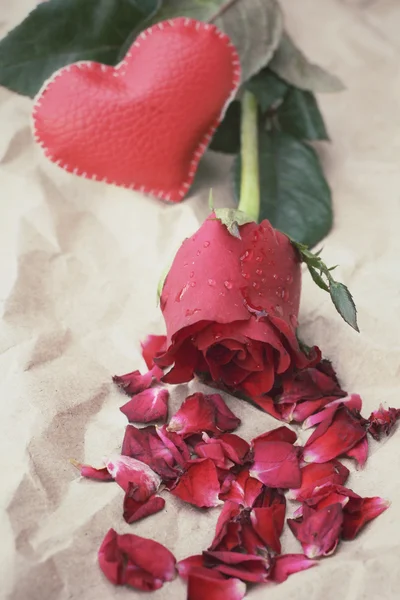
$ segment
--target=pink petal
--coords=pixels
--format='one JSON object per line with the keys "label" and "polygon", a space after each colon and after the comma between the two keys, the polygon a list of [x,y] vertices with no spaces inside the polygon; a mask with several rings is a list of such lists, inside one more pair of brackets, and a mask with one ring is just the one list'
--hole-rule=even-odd
{"label": "pink petal", "polygon": [[216,506],[221,503],[218,498],[220,491],[220,485],[218,479],[217,471],[214,462],[209,459],[201,459],[188,467],[187,471],[181,476],[174,488],[170,490],[172,494],[184,501],[202,508]]}
{"label": "pink petal", "polygon": [[317,565],[318,561],[309,559],[304,554],[288,554],[277,556],[274,560],[269,578],[272,581],[276,583],[282,583],[292,574],[308,569]]}
{"label": "pink petal", "polygon": [[240,420],[230,411],[219,394],[210,395],[208,396],[201,393],[196,393],[186,398],[181,407],[171,419],[167,430],[176,432],[185,437],[189,435],[206,431],[214,433],[218,433],[223,430],[229,430],[234,429],[240,424]]}
{"label": "pink petal", "polygon": [[156,427],[156,432],[158,436],[170,453],[176,463],[181,466],[185,465],[186,461],[190,460],[190,453],[188,448],[184,440],[177,434],[173,432],[168,431],[167,427],[164,425],[161,427]]}
{"label": "pink petal", "polygon": [[189,557],[178,562],[176,567],[179,575],[182,579],[187,580],[191,571],[196,568],[204,566],[204,560],[202,555],[194,555]]}
{"label": "pink petal", "polygon": [[367,460],[368,456],[368,439],[366,435],[361,441],[348,451],[347,450],[346,456],[350,458],[354,458],[358,464],[358,468],[362,468],[365,464]]}
{"label": "pink petal", "polygon": [[238,579],[233,578],[227,579],[223,579],[219,573],[211,569],[198,569],[191,572],[188,578],[188,583],[187,600],[242,600],[246,592],[246,584]]}
{"label": "pink petal", "polygon": [[159,380],[163,374],[163,370],[156,366],[143,375],[137,370],[121,376],[114,376],[113,380],[126,394],[131,395],[139,393],[150,387],[154,380]]}
{"label": "pink petal", "polygon": [[87,478],[102,481],[113,481],[113,478],[108,471],[106,467],[98,468],[93,467],[89,465],[85,465],[78,462],[72,459],[70,461],[80,472],[80,476]]}
{"label": "pink petal", "polygon": [[[211,550],[218,549],[222,544],[224,548],[231,549],[237,547],[240,543],[240,539],[238,533],[240,526],[238,523],[232,523],[241,513],[241,509],[239,505],[234,502],[226,501],[223,506],[218,519],[214,538],[209,549]],[[228,527],[233,524],[233,528]]]}
{"label": "pink petal", "polygon": [[368,420],[368,431],[375,439],[379,441],[382,435],[388,436],[395,425],[398,419],[400,419],[400,409],[392,408],[386,409],[381,405],[379,409],[371,413],[371,414]]}
{"label": "pink petal", "polygon": [[157,434],[155,426],[149,426],[139,429],[132,425],[128,425],[125,430],[125,434],[122,446],[122,454],[139,460],[150,466],[153,470],[161,476],[164,481],[175,479],[179,473],[176,467],[176,462],[171,452]]}
{"label": "pink petal", "polygon": [[244,470],[239,473],[234,481],[232,481],[229,491],[220,495],[220,498],[225,501],[229,500],[237,503],[249,508],[251,508],[264,487],[260,481],[251,477],[248,470]]}
{"label": "pink petal", "polygon": [[357,394],[352,394],[346,397],[336,399],[332,401],[325,405],[324,410],[320,411],[306,419],[303,424],[303,429],[307,429],[317,425],[325,419],[330,418],[334,415],[339,406],[343,404],[350,410],[361,411],[362,407],[362,401],[361,397]]}
{"label": "pink petal", "polygon": [[343,533],[342,535],[343,539],[348,540],[354,539],[358,533],[364,526],[368,522],[378,516],[390,506],[390,503],[379,497],[374,497],[370,498],[362,498],[361,502],[355,503],[354,509],[351,502],[348,503],[344,511]]}
{"label": "pink petal", "polygon": [[297,434],[287,426],[281,426],[281,427],[271,430],[253,439],[252,442],[253,445],[260,441],[271,442],[279,441],[282,442],[286,442],[290,444],[294,444],[297,439]]}
{"label": "pink petal", "polygon": [[127,585],[143,591],[152,591],[160,588],[165,581],[172,581],[175,576],[175,559],[171,552],[157,542],[131,534],[120,535],[110,528],[104,539],[98,553],[99,565],[105,576],[115,585]]}
{"label": "pink petal", "polygon": [[145,340],[141,343],[142,355],[149,370],[155,366],[154,359],[155,356],[160,353],[165,352],[166,348],[166,336],[162,335],[148,335]]}
{"label": "pink petal", "polygon": [[[131,495],[130,489],[129,488],[124,498],[123,513],[123,517],[126,522],[130,524],[160,511],[165,507],[165,500],[158,496],[153,495],[148,500],[142,501],[135,500]],[[133,485],[133,490],[135,489]]]}
{"label": "pink petal", "polygon": [[264,543],[265,545],[279,555],[281,551],[280,536],[282,533],[286,508],[284,504],[278,504],[269,507],[259,508],[253,508],[250,514],[251,523],[254,530]]}
{"label": "pink petal", "polygon": [[268,560],[260,556],[226,551],[205,551],[203,554],[206,567],[212,567],[221,573],[230,577],[237,577],[243,581],[255,583],[267,581],[270,564]]}
{"label": "pink petal", "polygon": [[305,505],[303,507],[303,515],[300,522],[293,519],[288,519],[288,524],[296,538],[301,542],[305,555],[309,558],[314,558],[331,554],[335,551],[337,545],[340,537],[343,523],[343,513],[341,504],[334,504],[319,510],[315,510]]}
{"label": "pink petal", "polygon": [[316,488],[327,483],[338,484],[343,485],[346,481],[349,475],[349,470],[337,460],[333,460],[325,463],[312,463],[307,465],[301,469],[301,473],[302,479],[300,488],[290,490],[288,494],[288,498],[297,500],[301,502],[312,496],[315,489]]}
{"label": "pink petal", "polygon": [[267,486],[275,488],[284,488],[299,487],[301,483],[301,474],[296,449],[293,445],[287,442],[258,440],[254,444],[254,463],[250,475],[258,479]]}
{"label": "pink petal", "polygon": [[352,413],[344,406],[340,406],[333,415],[329,415],[325,420],[320,423],[305,445],[303,453],[303,459],[307,462],[316,462],[321,463],[326,462],[346,453],[365,437],[366,433],[365,427],[362,419]]}
{"label": "pink petal", "polygon": [[161,478],[146,464],[140,461],[130,457],[121,455],[117,455],[105,461],[106,467],[113,478],[126,493],[130,484],[134,484],[137,490],[135,497],[138,500],[146,500],[157,491],[161,483]]}
{"label": "pink petal", "polygon": [[154,386],[137,394],[128,402],[120,408],[121,412],[128,418],[128,421],[133,422],[148,423],[154,421],[167,420],[169,393],[167,389],[160,386]]}

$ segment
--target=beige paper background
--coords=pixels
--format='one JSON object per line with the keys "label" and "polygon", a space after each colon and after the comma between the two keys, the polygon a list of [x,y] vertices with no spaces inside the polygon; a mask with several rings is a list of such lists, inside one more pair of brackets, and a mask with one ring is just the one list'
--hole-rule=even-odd
{"label": "beige paper background", "polygon": [[[0,598],[12,600],[124,600],[141,594],[109,585],[96,566],[96,550],[109,527],[154,538],[168,546],[181,559],[206,547],[211,541],[219,509],[203,512],[167,497],[167,510],[131,527],[123,523],[121,512],[122,492],[118,487],[79,479],[68,458],[100,464],[102,456],[119,449],[126,420],[117,408],[124,400],[110,382],[112,374],[143,367],[138,341],[148,332],[163,332],[163,323],[155,302],[155,288],[164,264],[184,237],[192,233],[207,214],[206,189],[195,186],[194,194],[181,205],[168,206],[135,193],[70,176],[44,160],[32,140],[29,123],[31,101],[0,88],[0,498]],[[304,340],[318,344],[333,362],[346,389],[363,394],[366,415],[381,402],[400,407],[400,269],[399,265],[400,183],[400,4],[395,0],[283,0],[289,28],[310,57],[337,73],[348,85],[345,93],[320,98],[333,143],[320,149],[334,194],[336,226],[325,242],[324,257],[328,263],[340,263],[339,276],[350,287],[357,302],[361,335],[354,334],[336,315],[327,297],[305,278],[301,317]],[[379,445],[373,444],[366,469],[351,475],[350,486],[363,495],[379,494],[392,501],[392,507],[364,531],[355,542],[342,544],[335,556],[279,586],[257,587],[248,592],[249,599],[335,600],[391,599],[398,598],[400,546],[400,432]],[[205,161],[200,174],[213,187],[217,205],[228,205],[230,192],[226,182],[230,161],[212,154]],[[240,433],[248,439],[277,424],[274,420],[232,397],[227,402],[244,421]],[[23,18],[36,0],[0,0],[0,36]],[[152,595],[155,600],[185,599],[185,588],[178,579]],[[171,405],[174,411],[187,392],[187,385],[175,389]],[[300,550],[290,533],[284,539],[285,551]]]}

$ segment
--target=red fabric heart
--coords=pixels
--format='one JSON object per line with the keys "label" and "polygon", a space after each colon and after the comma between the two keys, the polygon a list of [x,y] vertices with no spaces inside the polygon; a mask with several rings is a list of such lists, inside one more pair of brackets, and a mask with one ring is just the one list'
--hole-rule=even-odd
{"label": "red fabric heart", "polygon": [[36,98],[33,111],[33,124],[35,139],[43,148],[46,156],[65,170],[87,178],[96,179],[148,193],[166,200],[180,201],[187,192],[193,180],[199,161],[240,82],[240,65],[237,53],[229,38],[214,26],[186,18],[178,18],[159,23],[140,34],[121,63],[116,68],[93,62],[79,62],[63,68],[55,73]]}

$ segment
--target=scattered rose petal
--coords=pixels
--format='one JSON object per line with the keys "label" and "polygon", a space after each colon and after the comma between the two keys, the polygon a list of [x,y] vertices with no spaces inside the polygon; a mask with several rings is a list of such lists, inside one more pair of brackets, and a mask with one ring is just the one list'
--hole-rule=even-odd
{"label": "scattered rose petal", "polygon": [[143,342],[141,342],[142,355],[144,359],[149,370],[156,366],[154,362],[154,358],[157,354],[165,352],[166,348],[166,336],[162,335],[148,335]]}
{"label": "scattered rose petal", "polygon": [[195,393],[187,398],[174,416],[172,417],[168,426],[168,430],[176,432],[185,437],[197,433],[205,431],[213,433],[218,433],[222,431],[232,431],[240,424],[240,420],[229,409],[219,394],[207,395],[200,393]]}
{"label": "scattered rose petal", "polygon": [[294,535],[300,542],[305,554],[309,558],[314,558],[322,556],[328,556],[334,552],[339,541],[343,523],[343,513],[341,504],[333,504],[317,511],[305,504],[303,508],[303,514],[300,520],[288,519],[288,523]]}
{"label": "scattered rose petal", "polygon": [[197,568],[191,571],[188,578],[188,583],[187,600],[242,600],[246,592],[246,584],[238,579],[234,578],[224,579],[220,573],[212,569]]}
{"label": "scattered rose petal", "polygon": [[121,455],[116,455],[105,461],[106,467],[113,478],[126,493],[132,483],[136,489],[135,499],[140,500],[146,500],[157,491],[161,483],[161,479],[158,474],[153,471],[148,465],[140,461],[130,457]]}
{"label": "scattered rose petal", "polygon": [[333,460],[325,463],[311,463],[302,468],[301,469],[301,473],[302,479],[300,488],[289,490],[288,498],[297,500],[301,502],[312,496],[315,489],[316,488],[328,483],[343,485],[346,481],[349,475],[349,470],[337,460]]}
{"label": "scattered rose petal", "polygon": [[164,481],[176,479],[180,472],[177,467],[176,462],[171,452],[157,434],[155,426],[149,426],[139,429],[132,425],[128,425],[125,430],[125,434],[122,446],[122,454],[134,458],[143,462],[152,468],[157,473],[161,476]]}
{"label": "scattered rose petal", "polygon": [[230,550],[240,545],[240,539],[239,532],[241,528],[240,524],[236,521],[241,512],[241,507],[236,502],[226,501],[219,515],[217,522],[215,535],[210,547],[209,550],[222,549]]}
{"label": "scattered rose petal", "polygon": [[366,435],[365,437],[352,448],[346,452],[346,456],[350,458],[354,458],[357,463],[357,468],[362,468],[365,464],[367,460],[368,456],[368,439]]}
{"label": "scattered rose petal", "polygon": [[198,456],[206,458],[211,458],[215,463],[218,468],[225,469],[229,469],[235,465],[242,465],[250,449],[249,444],[237,435],[228,433],[222,434],[216,438],[209,437],[206,432],[202,434],[203,443],[200,443],[195,446],[195,451]]}
{"label": "scattered rose petal", "polygon": [[282,426],[272,430],[260,435],[252,440],[253,445],[260,441],[271,442],[279,441],[286,442],[290,444],[294,444],[297,439],[297,434],[287,426]]}
{"label": "scattered rose petal", "polygon": [[77,461],[70,459],[71,464],[73,464],[80,472],[80,476],[87,478],[102,481],[113,481],[113,477],[109,472],[106,467],[96,468],[92,466],[82,464]]}
{"label": "scattered rose petal", "polygon": [[175,576],[175,558],[169,550],[157,542],[131,534],[120,535],[110,528],[104,539],[98,553],[99,565],[105,576],[115,585],[127,585],[139,590],[150,591],[158,589],[167,581],[172,581]]}
{"label": "scattered rose petal", "polygon": [[169,451],[175,462],[182,467],[184,467],[186,462],[190,460],[191,456],[188,448],[184,440],[177,434],[173,432],[168,431],[167,427],[164,425],[161,427],[156,427],[156,432],[158,436],[162,441],[165,446]]}
{"label": "scattered rose petal", "polygon": [[284,524],[285,513],[286,509],[285,504],[276,504],[272,506],[260,508],[253,508],[250,514],[250,518],[253,529],[269,549],[278,554],[281,552],[280,536],[281,536]]}
{"label": "scattered rose petal", "polygon": [[167,389],[161,386],[154,386],[143,391],[133,396],[133,398],[120,408],[121,412],[128,418],[128,421],[133,422],[148,423],[154,421],[167,420],[169,393]]}
{"label": "scattered rose petal", "polygon": [[308,569],[317,565],[318,561],[309,559],[304,554],[287,554],[275,557],[274,561],[273,561],[269,578],[272,581],[276,583],[282,583],[292,574]]}
{"label": "scattered rose petal", "polygon": [[162,510],[165,506],[165,500],[158,496],[153,495],[148,500],[140,501],[135,499],[136,487],[131,483],[125,495],[123,507],[123,517],[126,522],[130,524]]}
{"label": "scattered rose petal", "polygon": [[200,567],[204,567],[204,561],[202,555],[194,555],[182,560],[177,563],[176,567],[179,575],[182,579],[187,580],[190,573],[193,569]]}
{"label": "scattered rose petal", "polygon": [[364,438],[366,434],[365,420],[348,410],[346,406],[339,406],[336,411],[321,422],[306,443],[303,452],[303,459],[307,462],[314,462],[323,463],[345,454]]}
{"label": "scattered rose petal", "polygon": [[342,537],[346,540],[353,540],[365,524],[374,519],[387,509],[389,507],[390,503],[379,497],[373,497],[371,498],[361,498],[360,501],[349,501],[346,506],[344,512],[344,520]]}
{"label": "scattered rose petal", "polygon": [[217,471],[214,462],[209,459],[198,459],[188,466],[186,472],[182,474],[177,483],[170,491],[174,495],[184,501],[201,508],[216,506],[221,503],[219,499],[220,487]]}
{"label": "scattered rose petal", "polygon": [[252,508],[256,500],[260,494],[264,486],[258,479],[251,477],[248,470],[244,470],[239,473],[235,480],[232,481],[230,488],[226,493],[220,495],[220,498],[225,501],[232,501],[242,505],[247,508]]}
{"label": "scattered rose petal", "polygon": [[375,439],[379,441],[383,435],[388,436],[398,420],[400,419],[400,409],[392,408],[385,409],[381,404],[379,409],[372,412],[368,420],[368,431]]}
{"label": "scattered rose petal", "polygon": [[361,397],[357,394],[351,394],[351,395],[341,398],[335,400],[326,405],[324,409],[311,416],[303,422],[303,429],[307,429],[311,427],[315,426],[334,415],[339,406],[342,405],[346,406],[349,410],[356,411],[361,411],[362,407],[362,401]]}
{"label": "scattered rose petal", "polygon": [[301,475],[296,448],[291,443],[280,441],[265,441],[261,439],[253,441],[254,449],[254,464],[250,471],[250,475],[258,479],[267,486],[277,488],[284,488],[299,487],[301,484]]}
{"label": "scattered rose petal", "polygon": [[237,577],[244,581],[254,583],[267,581],[270,564],[269,560],[259,556],[226,551],[205,551],[203,554],[206,567],[212,567],[221,573],[230,577]]}
{"label": "scattered rose petal", "polygon": [[113,380],[126,394],[131,395],[138,394],[151,386],[154,380],[159,380],[163,374],[163,372],[159,367],[155,366],[146,373],[142,375],[138,369],[134,371],[121,376],[113,376]]}

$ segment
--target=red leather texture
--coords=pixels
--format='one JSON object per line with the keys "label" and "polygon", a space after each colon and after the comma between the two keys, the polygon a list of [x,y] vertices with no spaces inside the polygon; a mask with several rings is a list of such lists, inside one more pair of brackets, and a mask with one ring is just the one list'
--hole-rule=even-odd
{"label": "red leather texture", "polygon": [[33,111],[33,123],[35,139],[43,148],[46,156],[61,167],[78,175],[142,191],[166,200],[179,201],[185,196],[193,180],[199,161],[240,82],[240,65],[238,55],[229,38],[214,26],[186,18],[178,18],[160,23],[146,30],[137,38],[123,61],[116,68],[93,62],[79,62],[63,68],[55,73],[36,98]]}

